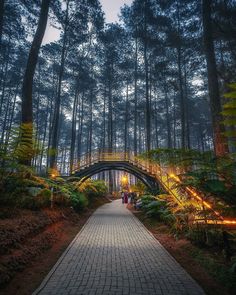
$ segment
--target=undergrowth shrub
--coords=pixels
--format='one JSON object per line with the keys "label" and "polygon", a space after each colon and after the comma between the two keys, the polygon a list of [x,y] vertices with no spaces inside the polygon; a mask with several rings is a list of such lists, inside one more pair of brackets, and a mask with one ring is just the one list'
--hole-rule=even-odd
{"label": "undergrowth shrub", "polygon": [[81,193],[73,193],[71,196],[71,204],[75,211],[81,211],[85,209],[87,207],[89,203],[87,198],[85,194]]}
{"label": "undergrowth shrub", "polygon": [[104,181],[88,179],[82,183],[77,184],[77,189],[82,192],[84,193],[90,198],[102,197],[106,195],[108,190],[106,185]]}

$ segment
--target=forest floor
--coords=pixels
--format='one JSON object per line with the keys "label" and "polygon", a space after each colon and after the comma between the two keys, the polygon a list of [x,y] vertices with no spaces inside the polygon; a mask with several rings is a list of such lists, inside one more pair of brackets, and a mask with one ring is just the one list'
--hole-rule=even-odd
{"label": "forest floor", "polygon": [[75,213],[72,209],[68,208],[45,209],[40,211],[20,210],[16,210],[8,208],[1,208],[0,221],[0,294],[17,295],[29,295],[36,289],[67,247],[89,218],[96,208],[109,201],[107,198],[101,198],[92,202],[90,207],[86,211],[79,213]]}
{"label": "forest floor", "polygon": [[230,292],[225,289],[223,285],[214,278],[212,276],[207,269],[203,267],[198,260],[200,254],[202,259],[207,260],[210,256],[215,255],[205,249],[200,249],[196,246],[192,244],[188,239],[182,238],[176,239],[171,232],[169,227],[161,222],[150,218],[147,218],[143,212],[135,210],[132,205],[128,204],[127,207],[145,226],[165,248],[176,260],[203,288],[207,295],[227,295],[236,294]]}

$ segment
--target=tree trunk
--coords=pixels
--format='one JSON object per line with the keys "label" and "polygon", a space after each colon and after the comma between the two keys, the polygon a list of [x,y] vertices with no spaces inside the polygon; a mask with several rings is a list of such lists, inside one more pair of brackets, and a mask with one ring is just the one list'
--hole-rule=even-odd
{"label": "tree trunk", "polygon": [[138,40],[136,36],[135,41],[135,70],[134,77],[135,81],[134,86],[134,155],[137,156],[137,99],[138,101],[137,92],[137,79],[138,61]]}
{"label": "tree trunk", "polygon": [[90,165],[91,163],[91,159],[92,147],[93,131],[93,97],[94,93],[92,89],[90,91],[90,104],[89,117],[90,115],[89,122],[89,128],[88,145],[89,161]]}
{"label": "tree trunk", "polygon": [[43,39],[47,24],[48,14],[49,10],[50,0],[42,0],[40,15],[37,29],[33,40],[28,58],[25,74],[23,79],[22,96],[22,105],[21,126],[22,124],[21,140],[22,142],[26,140],[28,144],[27,152],[29,152],[29,155],[23,159],[22,163],[27,164],[25,165],[30,165],[31,160],[32,156],[33,142],[33,107],[32,100],[33,80],[38,59],[39,50]]}
{"label": "tree trunk", "polygon": [[76,87],[74,100],[73,107],[72,124],[71,135],[71,139],[70,156],[70,174],[72,174],[74,166],[74,160],[75,150],[76,132],[76,121],[77,113],[76,113],[78,101],[78,88]]}
{"label": "tree trunk", "polygon": [[129,89],[128,80],[127,83],[126,97],[125,108],[125,121],[124,136],[124,152],[127,153],[127,143],[128,135],[127,137],[128,131],[128,103],[129,93]]}
{"label": "tree trunk", "polygon": [[4,4],[5,0],[0,0],[0,51],[1,49],[1,42],[2,38],[3,26],[3,22],[4,12],[5,6]]}
{"label": "tree trunk", "polygon": [[168,148],[172,148],[171,130],[170,113],[169,107],[169,103],[167,91],[166,77],[164,83],[165,100],[166,117],[167,133],[167,144]]}
{"label": "tree trunk", "polygon": [[78,162],[79,163],[80,161],[82,149],[81,147],[82,143],[83,128],[84,124],[84,98],[85,94],[84,91],[83,91],[81,99],[81,109],[80,120],[78,136],[77,154]]}
{"label": "tree trunk", "polygon": [[111,79],[109,80],[108,91],[108,144],[109,152],[112,152],[113,142],[113,109],[112,107],[113,103],[112,94]]}
{"label": "tree trunk", "polygon": [[190,122],[189,113],[189,109],[188,104],[189,106],[188,99],[188,82],[187,77],[186,62],[184,62],[184,86],[185,92],[184,90],[185,96],[185,110],[186,124],[186,128],[185,132],[186,136],[186,146],[189,150],[191,148],[190,135]]}
{"label": "tree trunk", "polygon": [[[106,94],[104,94],[103,101],[103,130],[102,145],[102,149],[104,150],[106,146]],[[104,177],[105,179],[105,176]]]}
{"label": "tree trunk", "polygon": [[211,14],[211,10],[212,0],[202,0],[202,7],[203,29],[203,33],[206,57],[208,78],[208,87],[209,91],[210,103],[212,118],[214,148],[216,156],[220,156],[224,155],[228,153],[228,146],[226,138],[223,134],[224,130],[224,126],[221,124],[222,120],[221,111],[222,111],[220,95],[219,90],[219,84],[218,80],[215,53],[213,36]]}
{"label": "tree trunk", "polygon": [[69,12],[69,1],[71,0],[67,0],[66,16],[65,21],[65,29],[63,38],[63,42],[62,49],[60,66],[58,82],[58,88],[54,114],[54,122],[52,134],[51,148],[50,167],[52,169],[56,169],[57,150],[58,146],[59,128],[61,100],[62,81],[64,72],[65,56],[66,51],[67,35],[68,26]]}
{"label": "tree trunk", "polygon": [[19,82],[18,82],[16,87],[15,96],[14,94],[13,104],[10,115],[8,130],[6,137],[5,144],[6,150],[7,148],[7,147],[9,143],[10,135],[12,130],[13,120],[15,112],[15,108],[16,102],[17,97],[19,88]]}
{"label": "tree trunk", "polygon": [[146,102],[146,126],[146,151],[149,152],[151,148],[151,118],[150,109],[149,90],[149,77],[148,68],[149,68],[148,64],[147,49],[148,51],[147,38],[147,4],[145,0],[145,2],[144,29],[144,56],[145,76],[145,88],[146,94],[145,92]]}
{"label": "tree trunk", "polygon": [[50,162],[50,151],[52,135],[53,122],[54,118],[53,114],[54,108],[55,98],[58,81],[56,72],[55,67],[55,59],[54,57],[54,62],[52,66],[52,85],[53,85],[50,97],[50,101],[49,116],[48,136],[47,149],[47,155],[46,170],[48,171],[49,166]]}
{"label": "tree trunk", "polygon": [[158,148],[159,148],[159,137],[158,126],[157,113],[158,115],[157,102],[157,97],[155,100],[155,112],[154,116],[155,120],[155,149]]}
{"label": "tree trunk", "polygon": [[7,78],[9,73],[9,63],[10,59],[11,45],[11,36],[9,36],[8,42],[7,51],[3,59],[5,60],[5,66],[3,68],[1,78],[2,85],[1,86],[1,91],[0,108],[0,118],[1,116],[3,111],[3,107],[5,95],[6,86],[7,82]]}
{"label": "tree trunk", "polygon": [[[182,55],[181,40],[178,40],[177,49],[177,56],[178,74],[179,84],[180,102],[181,122],[181,146],[184,150],[186,147],[186,122],[185,103],[185,99],[183,87],[182,65]],[[179,1],[177,1],[177,22],[179,39],[181,38],[180,27],[180,18],[179,5]]]}
{"label": "tree trunk", "polygon": [[[41,174],[42,171],[42,167],[44,154],[46,142],[46,138],[48,125],[50,125],[50,113],[49,111],[50,107],[48,103],[47,107],[45,119],[43,134],[42,141],[42,145],[40,157],[39,164],[39,170]],[[46,172],[45,170],[44,172]]]}

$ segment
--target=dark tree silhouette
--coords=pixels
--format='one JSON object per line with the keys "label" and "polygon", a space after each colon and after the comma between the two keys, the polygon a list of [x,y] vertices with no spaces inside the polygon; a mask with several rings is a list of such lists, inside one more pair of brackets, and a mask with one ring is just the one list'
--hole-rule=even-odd
{"label": "dark tree silhouette", "polygon": [[5,0],[0,0],[0,49],[1,47],[2,32],[3,30],[3,22],[4,12],[5,4]]}
{"label": "dark tree silhouette", "polygon": [[225,138],[223,134],[224,128],[222,124],[222,120],[221,111],[222,111],[218,79],[216,62],[214,45],[212,23],[211,12],[212,0],[203,0],[202,3],[203,30],[204,34],[204,39],[206,58],[207,63],[208,83],[210,102],[212,119],[214,142],[215,152],[217,156],[221,156],[228,153],[228,146]]}
{"label": "dark tree silhouette", "polygon": [[[33,109],[32,100],[33,80],[38,59],[39,52],[47,25],[48,14],[49,10],[50,0],[42,0],[40,14],[37,29],[31,46],[29,54],[26,68],[23,81],[22,94],[22,114],[21,118],[22,128],[22,132],[21,139],[24,140],[24,137],[27,136],[30,144],[30,141],[32,141],[33,133]],[[23,161],[25,164],[29,164],[31,159],[30,158]],[[29,149],[33,148],[33,146],[29,146]],[[28,126],[24,126],[25,123]],[[24,129],[28,129],[27,131]]]}

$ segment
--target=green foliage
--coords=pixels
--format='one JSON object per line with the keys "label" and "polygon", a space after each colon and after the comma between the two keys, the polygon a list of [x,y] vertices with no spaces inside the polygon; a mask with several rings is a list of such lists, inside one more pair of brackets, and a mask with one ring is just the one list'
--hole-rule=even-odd
{"label": "green foliage", "polygon": [[[181,174],[179,174],[180,182],[175,184],[177,188],[184,191],[186,186],[191,187],[202,193],[206,199],[213,201],[215,208],[217,207],[225,213],[227,212],[234,215],[236,211],[236,200],[235,196],[236,190],[236,158],[235,154],[229,154],[223,157],[216,158],[213,152],[201,152],[193,150],[171,149],[156,149],[158,150],[153,150],[141,156],[143,159],[147,159],[154,163],[160,164],[165,167],[168,167],[174,170],[177,166],[181,172]],[[227,210],[229,205],[232,210]],[[222,201],[226,203],[222,207]]]}
{"label": "green foliage", "polygon": [[190,240],[195,244],[202,247],[208,246],[209,247],[214,247],[223,250],[224,246],[223,238],[221,229],[213,228],[208,228],[204,226],[198,226],[200,225],[191,227],[186,235],[186,237]]}
{"label": "green foliage", "polygon": [[151,162],[159,164],[163,166],[174,167],[178,167],[187,170],[192,167],[197,165],[198,166],[204,166],[206,162],[207,162],[214,156],[213,152],[209,151],[203,153],[196,150],[178,149],[158,148],[160,149],[151,150],[150,152],[142,154],[139,158],[151,160]]}
{"label": "green foliage", "polygon": [[232,267],[230,268],[224,264],[223,264],[215,259],[216,258],[209,256],[211,255],[207,255],[200,250],[193,250],[191,254],[194,259],[199,263],[215,278],[221,283],[228,289],[232,291],[233,292],[229,294],[235,294],[236,288],[236,274],[232,271]]}
{"label": "green foliage", "polygon": [[0,153],[1,158],[5,160],[8,164],[9,165],[15,165],[21,163],[29,163],[33,157],[39,153],[41,149],[38,147],[38,143],[36,144],[35,136],[32,123],[27,123],[20,125],[20,128],[16,128],[11,130],[11,135],[7,146],[2,146],[1,149],[1,155]]}
{"label": "green foliage", "polygon": [[136,185],[131,185],[130,188],[131,190],[140,194],[140,195],[144,195],[147,189],[147,188],[144,183],[139,180],[138,180]]}
{"label": "green foliage", "polygon": [[79,182],[77,185],[78,190],[79,190],[84,193],[89,197],[91,198],[96,197],[101,197],[105,195],[107,193],[108,189],[104,181],[88,179],[88,180],[85,181],[81,183]]}
{"label": "green foliage", "polygon": [[142,202],[141,208],[145,213],[148,217],[155,218],[161,221],[170,226],[173,232],[176,236],[180,234],[187,233],[192,224],[192,217],[193,213],[196,213],[196,209],[190,202],[186,202],[181,205],[177,203],[168,195],[157,195],[156,197],[148,195],[141,198]]}
{"label": "green foliage", "polygon": [[142,207],[143,207],[147,206],[150,202],[155,201],[155,197],[151,195],[143,195],[142,197],[141,195]]}
{"label": "green foliage", "polygon": [[81,211],[87,207],[89,202],[88,201],[87,196],[86,198],[85,194],[81,193],[75,193],[75,192],[71,194],[71,204],[73,208],[77,211]]}
{"label": "green foliage", "polygon": [[26,166],[21,165],[21,171],[19,168],[17,172],[1,175],[1,193],[0,204],[10,206],[21,208],[33,209],[33,210],[50,206],[51,202],[51,189],[53,189],[53,196],[54,204],[61,206],[75,206],[76,210],[80,208],[81,209],[87,206],[87,202],[84,197],[76,187],[73,183],[66,182],[63,178],[50,179],[38,177],[34,175],[33,171]]}
{"label": "green foliage", "polygon": [[148,217],[155,218],[168,224],[172,225],[175,219],[170,209],[167,205],[167,199],[155,197],[151,195],[145,195],[141,197],[142,203],[142,209]]}
{"label": "green foliage", "polygon": [[47,189],[42,189],[37,196],[24,195],[17,199],[16,206],[20,208],[24,208],[28,209],[35,210],[42,208],[45,208],[50,206],[51,196],[51,191]]}
{"label": "green foliage", "polygon": [[143,210],[146,211],[146,215],[149,217],[154,217],[161,221],[165,222],[167,224],[173,224],[175,220],[175,217],[167,206],[167,202],[163,200],[159,199],[154,200],[156,201],[152,201],[147,205],[143,207]]}
{"label": "green foliage", "polygon": [[225,132],[225,136],[228,137],[231,143],[231,144],[236,145],[236,141],[235,140],[236,136],[236,132],[235,128],[236,124],[236,83],[234,83],[229,85],[230,91],[226,94],[224,96],[227,101],[223,106],[223,110],[222,114],[224,118],[223,123],[226,127],[227,131]]}

